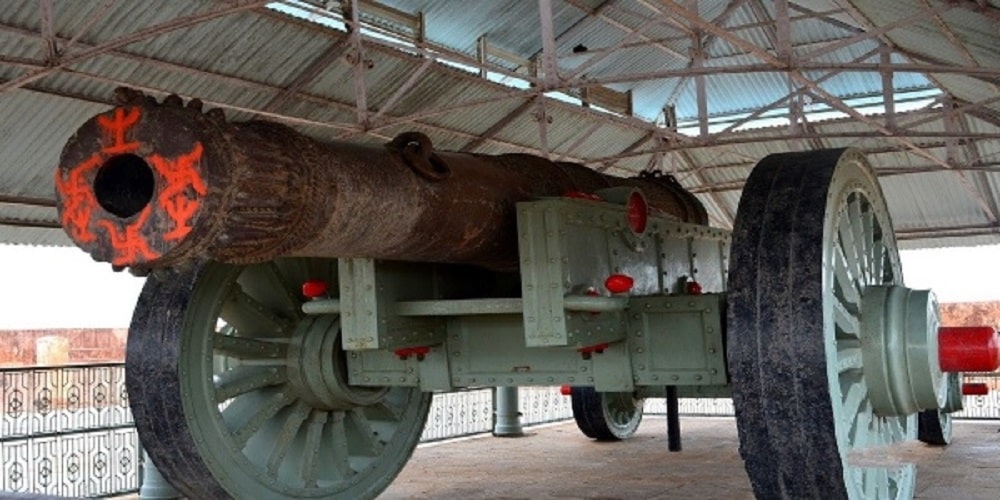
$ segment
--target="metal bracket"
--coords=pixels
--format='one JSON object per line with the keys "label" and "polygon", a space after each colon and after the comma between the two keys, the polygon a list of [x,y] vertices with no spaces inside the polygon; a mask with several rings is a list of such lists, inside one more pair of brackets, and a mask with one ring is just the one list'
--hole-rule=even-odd
{"label": "metal bracket", "polygon": [[428,283],[432,282],[433,271],[427,267],[377,262],[369,258],[345,258],[339,260],[339,276],[341,323],[343,348],[347,351],[357,351],[373,349],[391,350],[417,346],[430,346],[442,343],[446,336],[443,318],[428,316],[401,316],[397,311],[397,300],[410,300],[423,293],[427,299],[431,292]]}

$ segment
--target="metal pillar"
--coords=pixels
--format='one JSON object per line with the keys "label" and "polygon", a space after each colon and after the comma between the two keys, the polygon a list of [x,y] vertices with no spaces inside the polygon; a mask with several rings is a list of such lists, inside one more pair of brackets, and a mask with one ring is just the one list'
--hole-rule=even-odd
{"label": "metal pillar", "polygon": [[495,421],[493,435],[499,437],[519,437],[524,435],[520,420],[521,414],[519,410],[518,387],[511,387],[503,386],[495,388]]}
{"label": "metal pillar", "polygon": [[164,478],[153,463],[144,449],[143,451],[143,470],[140,490],[139,491],[139,499],[176,499],[181,498],[181,494],[171,485]]}

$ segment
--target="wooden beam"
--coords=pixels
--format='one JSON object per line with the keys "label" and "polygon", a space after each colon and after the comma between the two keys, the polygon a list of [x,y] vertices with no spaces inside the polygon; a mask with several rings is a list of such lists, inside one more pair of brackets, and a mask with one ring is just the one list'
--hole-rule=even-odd
{"label": "wooden beam", "polygon": [[542,62],[540,66],[543,72],[542,80],[546,88],[551,85],[555,85],[560,80],[558,72],[553,18],[551,0],[538,0],[539,16],[540,14],[542,51],[541,58]]}
{"label": "wooden beam", "polygon": [[350,61],[353,67],[353,76],[357,123],[362,131],[368,130],[368,107],[367,103],[366,66],[371,63],[366,56],[361,33],[360,12],[359,0],[352,0],[348,3],[350,22],[348,26],[350,44],[353,50],[353,60]]}
{"label": "wooden beam", "polygon": [[51,198],[46,198],[6,194],[0,193],[0,203],[38,207],[51,208],[56,208],[56,201]]}

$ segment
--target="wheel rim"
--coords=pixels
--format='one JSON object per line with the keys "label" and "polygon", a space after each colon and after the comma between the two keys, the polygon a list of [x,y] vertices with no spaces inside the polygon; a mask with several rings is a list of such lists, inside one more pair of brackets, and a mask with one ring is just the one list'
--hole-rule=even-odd
{"label": "wheel rim", "polygon": [[743,458],[758,498],[908,498],[913,495],[914,469],[912,465],[873,466],[870,462],[852,466],[859,451],[909,439],[917,432],[914,417],[876,417],[869,400],[861,348],[863,336],[860,326],[861,296],[868,285],[902,284],[898,255],[885,201],[874,177],[858,153],[838,151],[775,155],[760,162],[745,186],[734,230],[729,283],[729,359]]}
{"label": "wheel rim", "polygon": [[643,411],[643,400],[635,398],[632,393],[622,392],[605,392],[601,393],[603,415],[608,427],[612,434],[621,439],[627,438],[634,434],[641,422]]}
{"label": "wheel rim", "polygon": [[[336,261],[292,259],[246,267],[209,264],[196,273],[178,337],[176,367],[181,427],[195,445],[180,448],[179,455],[195,456],[205,467],[193,474],[179,470],[176,457],[154,457],[168,462],[164,475],[191,496],[205,495],[201,485],[211,481],[236,498],[372,498],[384,489],[402,468],[420,436],[428,412],[430,396],[410,388],[361,388],[349,386],[339,338],[339,322],[336,316],[307,317],[302,314],[296,285],[308,279],[324,279],[336,284]],[[159,438],[156,422],[149,422],[151,439]],[[148,356],[141,356],[132,364],[148,362]],[[150,336],[150,332],[139,331],[132,335]],[[169,345],[170,332],[163,334]]]}
{"label": "wheel rim", "polygon": [[[824,339],[835,342],[836,349],[826,349],[826,362],[832,397],[839,396],[840,401],[833,400],[838,446],[849,464],[852,452],[914,439],[917,427],[914,416],[878,417],[873,409],[865,377],[864,364],[859,357],[864,334],[860,328],[863,296],[866,288],[878,285],[902,285],[903,281],[898,252],[884,199],[879,187],[860,157],[848,157],[833,178],[830,206],[837,204],[836,210],[828,210],[829,216],[824,229],[824,261],[833,264],[824,271],[823,282],[833,284],[823,304],[826,321]],[[901,465],[897,469],[848,465],[843,472],[849,498],[912,498],[915,478],[914,465]]]}

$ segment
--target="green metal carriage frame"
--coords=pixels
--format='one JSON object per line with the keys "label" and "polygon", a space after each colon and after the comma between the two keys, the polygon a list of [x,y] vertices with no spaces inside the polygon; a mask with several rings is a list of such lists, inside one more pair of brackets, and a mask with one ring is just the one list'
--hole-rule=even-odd
{"label": "green metal carriage frame", "polygon": [[[931,294],[903,288],[899,260],[884,199],[869,168],[857,152],[829,151],[763,160],[747,184],[733,233],[652,214],[638,224],[629,204],[635,191],[605,193],[605,201],[556,197],[517,204],[519,271],[515,276],[463,266],[384,261],[361,257],[334,259],[289,258],[245,267],[212,263],[154,273],[140,298],[129,341],[128,375],[139,433],[160,471],[186,494],[244,498],[367,498],[376,496],[404,466],[422,430],[432,392],[486,386],[572,385],[576,418],[587,436],[616,440],[629,436],[641,417],[641,398],[666,396],[734,397],[743,455],[757,496],[763,498],[911,498],[915,466],[870,460],[872,450],[891,453],[891,444],[919,437],[928,443],[945,444],[950,440],[950,412],[961,408],[958,380],[938,367],[936,305]],[[301,284],[309,282],[310,298],[300,295]]]}

